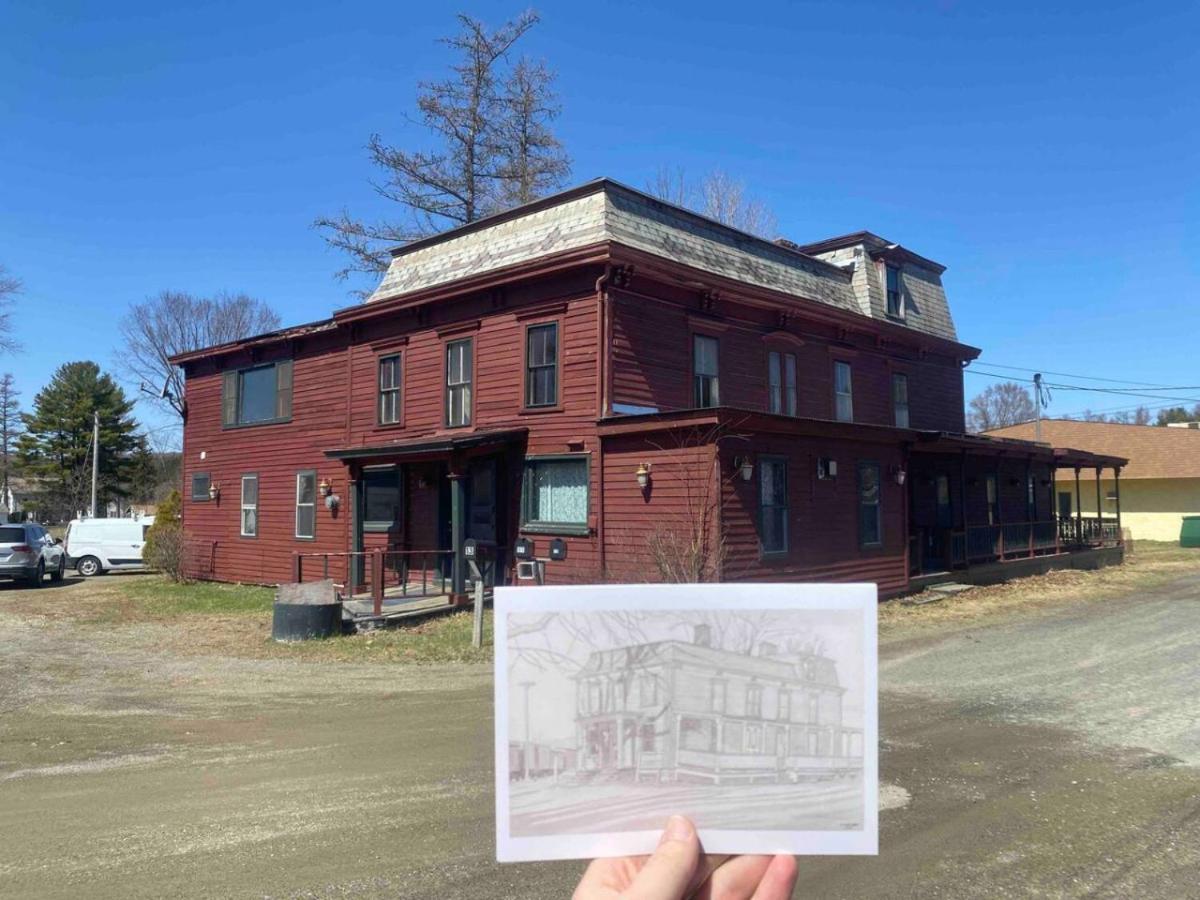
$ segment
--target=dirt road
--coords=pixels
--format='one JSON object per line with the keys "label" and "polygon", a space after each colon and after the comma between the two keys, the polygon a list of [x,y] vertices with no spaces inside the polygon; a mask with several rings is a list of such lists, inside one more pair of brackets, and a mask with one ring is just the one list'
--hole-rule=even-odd
{"label": "dirt road", "polygon": [[[486,667],[329,664],[184,654],[157,624],[87,626],[38,614],[39,595],[17,596],[0,589],[0,692],[0,897],[259,897],[566,898],[579,871],[577,864],[498,866],[491,862],[490,676]],[[900,630],[883,642],[882,777],[888,785],[879,859],[803,860],[799,897],[1200,897],[1200,703],[1200,578],[1193,576],[1130,597],[1056,606],[952,628]]]}

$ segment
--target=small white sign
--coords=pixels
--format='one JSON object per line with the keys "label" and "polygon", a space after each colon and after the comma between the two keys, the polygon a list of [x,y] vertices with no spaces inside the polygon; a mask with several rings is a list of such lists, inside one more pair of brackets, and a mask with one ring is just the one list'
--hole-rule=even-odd
{"label": "small white sign", "polygon": [[695,822],[706,853],[874,854],[878,852],[877,590],[874,584],[708,584],[496,588],[495,597],[495,732],[497,857],[501,862],[650,854],[669,815],[684,814]]}

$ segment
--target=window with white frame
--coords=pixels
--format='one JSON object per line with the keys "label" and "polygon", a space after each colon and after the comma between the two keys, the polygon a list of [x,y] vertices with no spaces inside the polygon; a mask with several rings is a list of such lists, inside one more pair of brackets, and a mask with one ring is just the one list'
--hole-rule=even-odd
{"label": "window with white frame", "polygon": [[719,370],[718,366],[719,342],[717,338],[698,334],[693,336],[693,368],[694,406],[698,408],[714,407],[719,405]]}
{"label": "window with white frame", "polygon": [[472,339],[468,338],[449,342],[446,346],[446,423],[448,427],[462,427],[471,425],[472,409],[472,380],[473,376]]}
{"label": "window with white frame", "polygon": [[401,404],[401,354],[393,354],[379,358],[379,394],[378,417],[379,425],[396,424],[400,422]]}
{"label": "window with white frame", "polygon": [[296,484],[295,537],[299,539],[315,539],[316,501],[316,471],[309,470],[296,473]]}
{"label": "window with white frame", "polygon": [[854,421],[852,382],[852,368],[850,363],[843,361],[834,361],[835,417],[837,421],[850,422]]}
{"label": "window with white frame", "polygon": [[897,427],[906,428],[910,426],[908,385],[908,375],[901,373],[893,373],[891,382],[894,423]]}
{"label": "window with white frame", "polygon": [[749,684],[746,690],[746,716],[754,718],[761,718],[762,714],[762,697],[763,693],[761,685],[755,684]]}
{"label": "window with white frame", "polygon": [[241,479],[241,505],[240,534],[244,537],[256,537],[258,532],[258,508],[259,480],[257,475],[243,475]]}
{"label": "window with white frame", "polygon": [[797,414],[797,363],[795,354],[777,351],[768,351],[769,408],[772,413],[794,416]]}

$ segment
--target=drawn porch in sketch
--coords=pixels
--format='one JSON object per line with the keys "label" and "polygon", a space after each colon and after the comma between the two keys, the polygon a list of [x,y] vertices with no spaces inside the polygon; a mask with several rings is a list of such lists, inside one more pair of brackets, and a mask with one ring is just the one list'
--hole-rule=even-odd
{"label": "drawn porch in sketch", "polygon": [[815,654],[780,654],[776,645],[763,641],[755,656],[712,647],[710,625],[698,624],[692,642],[670,640],[592,652],[577,680],[577,767],[585,775],[630,775],[636,779],[709,781],[717,784],[738,781],[792,781],[849,776],[862,770],[862,730],[842,724],[842,688],[833,659]]}

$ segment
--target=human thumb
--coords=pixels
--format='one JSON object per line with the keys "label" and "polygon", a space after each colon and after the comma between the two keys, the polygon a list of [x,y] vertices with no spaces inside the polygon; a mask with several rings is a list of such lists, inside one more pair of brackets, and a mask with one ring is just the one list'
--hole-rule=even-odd
{"label": "human thumb", "polygon": [[694,826],[686,817],[672,816],[668,821],[658,846],[624,895],[631,900],[681,900],[690,886],[700,858],[700,843]]}

